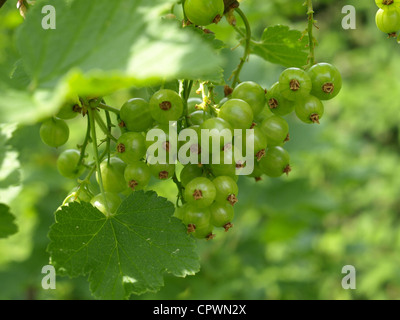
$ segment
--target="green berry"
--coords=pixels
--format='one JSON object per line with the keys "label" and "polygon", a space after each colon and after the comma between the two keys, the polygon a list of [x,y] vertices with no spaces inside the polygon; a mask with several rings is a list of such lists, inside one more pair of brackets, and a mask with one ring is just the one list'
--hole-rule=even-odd
{"label": "green berry", "polygon": [[271,177],[279,177],[284,173],[288,174],[291,170],[290,163],[289,165],[290,159],[288,152],[281,147],[277,146],[275,147],[271,147],[267,149],[266,156],[260,160],[259,164],[261,169],[263,173]]}
{"label": "green berry", "polygon": [[118,155],[124,162],[128,164],[136,161],[141,159],[145,156],[146,152],[146,143],[144,135],[142,133],[134,132],[128,132],[121,135],[117,142],[117,149]]}
{"label": "green berry", "polygon": [[400,10],[398,7],[390,6],[387,8],[383,9],[379,9],[376,14],[376,18],[375,19],[377,27],[383,32],[389,34],[395,34],[399,29],[400,31]]}
{"label": "green berry", "polygon": [[221,227],[225,228],[225,231],[227,231],[233,226],[232,221],[234,217],[234,209],[230,204],[226,203],[213,203],[210,208],[211,216],[210,220],[212,225],[216,227]]}
{"label": "green berry", "polygon": [[324,107],[322,102],[317,98],[311,95],[310,95],[296,102],[295,107],[295,112],[298,118],[302,121],[310,124],[315,123],[319,124],[320,119],[323,117],[324,111]]}
{"label": "green berry", "polygon": [[119,194],[109,192],[105,192],[105,194],[104,195],[100,193],[92,198],[90,202],[92,205],[105,215],[107,216],[110,214],[115,214],[121,204],[121,198],[117,195]]}
{"label": "green berry", "polygon": [[[100,166],[100,170],[102,178],[103,186],[105,191],[113,193],[118,193],[122,192],[127,189],[127,187],[124,176],[124,172],[127,165],[120,159],[115,157],[111,157],[109,162],[107,158],[101,162]],[[97,180],[100,184],[98,173],[97,175]]]}
{"label": "green berry", "polygon": [[186,187],[187,184],[194,179],[203,175],[203,168],[196,164],[187,164],[182,170],[180,174],[180,180],[182,184],[183,187]]}
{"label": "green berry", "polygon": [[70,134],[69,128],[65,121],[60,119],[52,118],[44,122],[43,122],[40,128],[40,135],[42,142],[51,147],[57,148],[63,145],[68,141],[69,137],[69,132]]}
{"label": "green berry", "polygon": [[214,202],[216,195],[216,189],[212,181],[203,177],[199,177],[194,179],[188,183],[185,189],[184,197],[187,202],[191,204],[194,204],[199,207],[204,208],[210,206]]}
{"label": "green berry", "polygon": [[228,203],[232,206],[233,206],[237,203],[238,187],[234,179],[229,176],[217,176],[213,181],[214,185],[216,189],[216,196],[215,201],[219,203]]}
{"label": "green berry", "polygon": [[249,104],[243,100],[237,99],[230,99],[221,106],[219,113],[219,117],[227,121],[233,128],[238,129],[250,129],[253,122],[253,111]]}
{"label": "green berry", "polygon": [[136,161],[129,164],[125,169],[124,174],[124,178],[126,182],[128,187],[134,191],[141,190],[145,188],[148,184],[150,180],[151,176],[151,171],[149,167],[144,162],[140,161]]}
{"label": "green berry", "polygon": [[252,109],[254,116],[258,115],[263,109],[265,105],[265,90],[261,86],[256,83],[251,81],[246,81],[248,82],[243,82],[236,86],[232,93],[232,99],[239,99],[247,102]]}
{"label": "green berry", "polygon": [[206,26],[213,23],[218,23],[221,19],[223,15],[224,11],[224,0],[186,0],[184,6],[184,10],[187,17],[193,24],[202,26]]}
{"label": "green berry", "polygon": [[152,97],[150,101],[150,113],[154,120],[161,124],[169,124],[170,121],[176,121],[182,116],[183,112],[183,102],[181,98],[175,91],[168,89],[162,89],[155,93]]}
{"label": "green berry", "polygon": [[194,112],[200,110],[195,106],[201,105],[203,102],[201,98],[189,98],[187,102],[188,112],[190,114]]}
{"label": "green berry", "polygon": [[160,180],[165,180],[169,179],[173,177],[175,172],[175,164],[167,164],[169,163],[163,164],[158,163],[152,164],[150,162],[149,167],[152,175],[156,178]]}
{"label": "green berry", "polygon": [[[219,148],[221,151],[225,144],[227,144],[232,143],[233,131],[232,126],[225,120],[221,118],[212,118],[203,122],[201,126],[200,127],[201,130],[206,129],[206,130],[210,130],[209,143],[209,153],[211,153],[212,148],[213,144],[213,140],[219,135],[220,136],[219,143]],[[231,139],[227,141],[223,138],[225,133],[228,138],[228,135]]]}
{"label": "green berry", "polygon": [[200,125],[205,121],[211,118],[211,115],[207,112],[203,110],[199,110],[192,112],[188,117],[188,121],[189,125]]}
{"label": "green berry", "polygon": [[183,215],[183,223],[188,227],[188,231],[189,233],[193,232],[197,229],[198,229],[209,226],[210,225],[210,221],[211,215],[209,208],[205,207],[206,208],[202,208],[194,204],[186,204],[185,207],[185,211]]}
{"label": "green berry", "polygon": [[391,6],[396,7],[400,7],[400,0],[375,0],[376,5],[380,8],[383,9],[387,9]]}
{"label": "green berry", "polygon": [[272,116],[272,117],[265,119],[260,126],[260,128],[264,133],[266,137],[269,146],[280,146],[284,144],[288,140],[289,134],[289,126],[286,120],[281,117],[277,116]]}
{"label": "green berry", "polygon": [[154,121],[150,113],[149,103],[143,99],[139,98],[135,98],[126,102],[121,108],[120,113],[120,117],[123,123],[128,130],[134,132],[140,132],[145,131],[151,127]]}
{"label": "green berry", "polygon": [[312,81],[312,87],[311,94],[321,100],[329,100],[337,96],[341,89],[342,85],[342,80],[341,75],[338,69],[332,65],[327,63],[318,63],[311,67],[308,71],[308,73]]}
{"label": "green berry", "polygon": [[82,175],[85,170],[85,169],[83,165],[78,166],[80,158],[80,153],[78,150],[72,149],[68,149],[70,150],[66,150],[61,153],[57,160],[57,167],[60,174],[65,177],[71,179],[76,179]]}
{"label": "green berry", "polygon": [[308,74],[304,70],[297,68],[288,68],[282,72],[279,78],[279,88],[282,96],[288,100],[293,101],[300,99],[309,95],[312,88],[312,83],[310,78]]}
{"label": "green berry", "polygon": [[287,100],[289,99],[284,98],[280,90],[279,82],[276,82],[270,89],[267,93],[266,95],[266,99],[269,110],[273,113],[279,116],[284,116],[291,113],[294,109],[294,105],[293,101]]}
{"label": "green berry", "polygon": [[78,104],[69,102],[63,105],[57,114],[56,117],[64,120],[68,120],[73,119],[81,112],[81,108]]}

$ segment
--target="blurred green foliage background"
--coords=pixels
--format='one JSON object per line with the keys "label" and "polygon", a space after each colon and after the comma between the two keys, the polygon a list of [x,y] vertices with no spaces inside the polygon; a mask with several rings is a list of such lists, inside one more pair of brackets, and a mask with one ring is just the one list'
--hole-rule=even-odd
{"label": "blurred green foliage background", "polygon": [[[319,30],[315,34],[319,44],[316,50],[316,61],[334,63],[342,73],[344,84],[341,94],[335,99],[325,103],[326,113],[319,126],[308,126],[289,116],[291,140],[286,146],[291,155],[293,170],[290,176],[277,179],[265,179],[257,183],[241,176],[239,202],[236,209],[235,226],[228,234],[219,233],[213,242],[199,242],[202,269],[198,274],[184,279],[165,276],[165,286],[160,292],[132,298],[137,299],[400,299],[400,171],[396,170],[400,162],[399,126],[400,120],[400,45],[376,29],[374,18],[376,10],[375,1],[337,0],[314,1]],[[41,267],[49,263],[46,251],[48,228],[54,221],[54,212],[74,184],[59,176],[54,165],[60,150],[52,150],[40,142],[38,126],[19,127],[10,143],[18,150],[22,169],[23,186],[0,190],[0,199],[6,198],[16,214],[20,232],[6,240],[0,240],[0,299],[92,299],[86,279],[57,278],[57,290],[44,291],[41,287]],[[284,24],[303,31],[307,23],[303,1],[285,0],[243,0],[241,8],[249,17],[255,37],[259,37],[266,26]],[[252,56],[245,66],[240,80],[253,80],[268,88],[277,80],[283,68]],[[0,10],[0,50],[13,50],[12,39],[16,28],[22,20],[12,0]],[[228,43],[228,48],[223,51],[226,61],[226,76],[230,74],[238,62],[243,48],[230,49],[237,45],[237,38],[232,28],[224,21],[212,28],[218,38]],[[357,290],[343,290],[341,268],[346,265],[353,265],[357,271]],[[357,29],[345,30],[341,27],[343,5],[354,5],[357,11]],[[82,140],[82,119],[70,122],[72,136],[69,143],[71,148]],[[154,190],[174,201],[177,190],[173,184],[154,184]],[[141,94],[142,90],[131,90],[108,98],[109,102],[119,107],[126,98]],[[19,196],[13,199],[12,194],[18,192]]]}

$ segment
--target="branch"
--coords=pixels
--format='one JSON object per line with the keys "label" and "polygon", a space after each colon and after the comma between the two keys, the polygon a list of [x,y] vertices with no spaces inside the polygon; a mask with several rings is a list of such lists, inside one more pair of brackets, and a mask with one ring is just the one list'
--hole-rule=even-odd
{"label": "branch", "polygon": [[308,22],[308,27],[307,29],[309,41],[309,49],[310,51],[308,64],[309,68],[315,64],[315,43],[313,35],[313,30],[315,22],[314,17],[314,13],[312,0],[307,0],[307,4],[308,10],[307,8]]}

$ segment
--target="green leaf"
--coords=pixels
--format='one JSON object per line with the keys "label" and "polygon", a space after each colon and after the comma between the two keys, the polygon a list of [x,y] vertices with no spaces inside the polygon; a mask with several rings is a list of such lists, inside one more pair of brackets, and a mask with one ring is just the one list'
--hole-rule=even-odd
{"label": "green leaf", "polygon": [[[46,0],[36,2],[35,6],[30,10],[26,20],[17,32],[17,44],[22,57],[23,67],[30,80],[26,87],[26,77],[23,71],[18,70],[15,81],[21,81],[20,85],[0,84],[0,118],[5,121],[33,122],[38,119],[54,114],[65,99],[75,95],[104,96],[123,88],[154,85],[162,81],[176,78],[199,79],[219,79],[220,75],[219,65],[221,61],[211,45],[189,28],[180,28],[173,22],[160,18],[160,12],[170,2],[159,0],[155,1],[93,0],[78,1]],[[56,30],[42,29],[42,20],[45,16],[41,11],[43,6],[48,4],[54,6],[56,11]]]}
{"label": "green leaf", "polygon": [[18,228],[14,222],[15,218],[9,211],[9,209],[3,202],[9,203],[10,197],[6,194],[9,188],[20,184],[20,164],[18,160],[18,154],[16,151],[12,150],[8,143],[17,126],[13,124],[5,125],[7,124],[0,124],[0,203],[0,227],[0,238],[5,238],[17,232]]}
{"label": "green leaf", "polygon": [[[16,128],[16,126],[12,124],[7,125],[5,124],[0,124],[0,189],[5,189],[11,186],[17,186],[20,182],[20,164],[18,160],[18,153],[12,149],[8,144],[8,142]],[[1,196],[0,199],[1,202]]]}
{"label": "green leaf", "polygon": [[20,182],[20,178],[21,178],[19,170],[15,170],[8,174],[6,178],[0,180],[0,189],[4,189],[9,187],[10,186],[14,186],[19,184]]}
{"label": "green leaf", "polygon": [[132,293],[141,294],[150,291],[158,291],[163,284],[163,272],[169,272],[176,276],[182,277],[196,273],[199,269],[199,263],[194,239],[187,235],[183,224],[177,219],[172,217],[174,210],[173,204],[151,192],[136,192],[124,201],[115,215],[107,217],[88,203],[72,203],[56,213],[56,222],[51,228],[49,235],[51,242],[48,249],[51,255],[51,260],[57,270],[73,277],[81,275],[89,275],[90,288],[95,297],[106,299],[127,299]]}
{"label": "green leaf", "polygon": [[18,229],[17,225],[14,222],[15,218],[9,211],[9,207],[3,204],[0,204],[0,238],[6,238],[11,235],[17,233]]}
{"label": "green leaf", "polygon": [[206,41],[216,50],[219,50],[225,48],[226,46],[224,42],[216,38],[215,34],[211,32],[205,32],[203,29],[197,28],[193,25],[190,25],[185,28],[190,29],[197,33]]}
{"label": "green leaf", "polygon": [[288,26],[279,25],[271,27],[264,30],[264,31],[260,42],[252,41],[252,52],[257,55],[266,60],[276,64],[279,64],[285,67],[302,67],[307,64],[308,54],[308,37],[306,36],[302,37],[302,33],[297,30],[290,30]]}

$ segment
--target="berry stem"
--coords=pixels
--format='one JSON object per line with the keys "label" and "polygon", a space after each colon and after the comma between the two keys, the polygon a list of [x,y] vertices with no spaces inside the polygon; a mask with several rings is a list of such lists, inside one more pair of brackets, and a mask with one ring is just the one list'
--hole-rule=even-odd
{"label": "berry stem", "polygon": [[186,91],[185,99],[188,100],[190,96],[192,90],[193,84],[193,80],[190,80],[188,83]]}
{"label": "berry stem", "polygon": [[309,54],[309,58],[307,67],[312,67],[315,63],[315,43],[313,35],[313,31],[314,25],[316,21],[314,19],[314,13],[312,0],[307,0],[307,4],[308,26],[307,31],[309,40],[309,44],[308,44],[310,52]]}
{"label": "berry stem", "polygon": [[234,75],[234,78],[232,84],[232,88],[236,88],[235,87],[240,81],[239,79],[241,71],[251,52],[251,41],[252,33],[250,25],[248,20],[246,16],[243,11],[239,8],[234,9],[239,15],[243,21],[244,24],[246,29],[245,40],[246,41],[245,46],[245,51],[243,56],[240,60],[240,62],[237,68],[233,71],[232,75]]}
{"label": "berry stem", "polygon": [[[83,185],[88,185],[90,184],[90,180],[92,176],[96,170],[96,163],[95,163],[88,167],[91,167],[90,171],[88,173],[84,179],[79,181],[79,188]],[[107,154],[107,150],[104,150],[102,154],[100,156],[100,162],[102,161]]]}
{"label": "berry stem", "polygon": [[214,85],[212,84],[208,84],[208,98],[211,105],[215,105],[214,96]]}
{"label": "berry stem", "polygon": [[100,105],[99,103],[98,108],[111,112],[117,115],[118,117],[120,113],[120,110],[117,109],[102,102],[100,102]]}
{"label": "berry stem", "polygon": [[185,26],[188,20],[188,19],[185,12],[184,7],[186,0],[183,0],[181,1],[182,5],[182,10],[184,18],[183,25],[184,26]]}
{"label": "berry stem", "polygon": [[193,86],[193,81],[185,80],[184,79],[182,86],[182,90],[181,97],[183,101],[184,105],[184,117],[185,123],[184,127],[186,128],[189,126],[188,121],[188,106],[187,102],[190,96],[191,91]]}
{"label": "berry stem", "polygon": [[[108,134],[107,137],[106,146],[106,150],[108,157],[108,163],[110,163],[111,155],[111,147],[110,149],[111,144],[111,140]],[[111,133],[112,127],[113,126],[112,123],[110,113],[109,111],[105,111],[107,124],[107,128],[109,133]]]}
{"label": "berry stem", "polygon": [[178,189],[178,194],[177,198],[176,205],[178,208],[178,203],[180,199],[181,201],[182,202],[180,203],[185,204],[185,201],[183,195],[183,191],[184,189],[181,182],[177,179],[176,172],[172,178],[173,181],[176,185]]}
{"label": "berry stem", "polygon": [[90,141],[91,124],[88,116],[87,125],[87,129],[85,139],[81,147],[81,152],[77,167],[80,167],[83,163],[83,161],[86,155],[86,149]]}
{"label": "berry stem", "polygon": [[94,118],[96,122],[107,137],[115,142],[119,141],[111,134],[111,133],[108,129],[106,125],[100,115],[97,111],[95,111],[93,112]]}
{"label": "berry stem", "polygon": [[106,206],[108,215],[110,215],[110,211],[108,207],[108,204],[103,184],[102,176],[101,172],[100,167],[101,160],[99,156],[97,143],[97,139],[95,123],[95,114],[97,113],[96,109],[93,109],[92,106],[89,106],[88,111],[88,116],[90,121],[91,131],[92,143],[94,152],[95,162],[95,170],[97,170],[98,175],[99,185],[101,193],[103,196]]}
{"label": "berry stem", "polygon": [[201,82],[200,84],[199,91],[200,91],[202,95],[202,99],[203,103],[202,102],[203,108],[203,109],[205,112],[209,112],[211,115],[211,112],[209,108],[210,102],[209,104],[209,99],[208,95],[206,91],[206,82]]}

